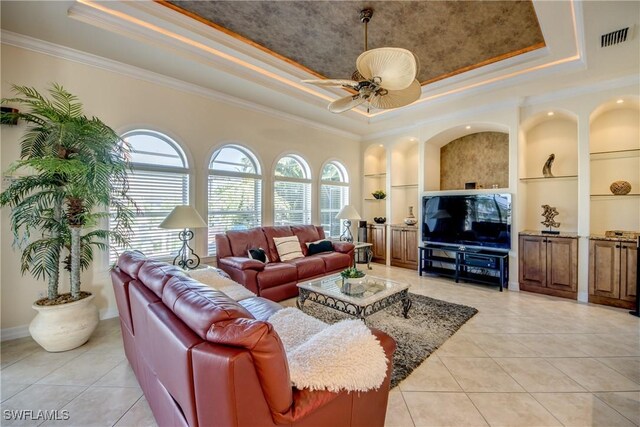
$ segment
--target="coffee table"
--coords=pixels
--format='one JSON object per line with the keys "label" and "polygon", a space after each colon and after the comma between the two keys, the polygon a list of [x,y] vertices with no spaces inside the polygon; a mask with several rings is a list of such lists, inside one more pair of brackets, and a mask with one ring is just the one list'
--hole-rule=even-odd
{"label": "coffee table", "polygon": [[403,316],[407,317],[412,304],[408,291],[409,285],[382,278],[367,275],[362,282],[350,286],[350,293],[342,292],[348,290],[343,284],[343,279],[339,274],[335,274],[296,284],[300,290],[296,306],[301,310],[306,300],[314,302],[361,319],[386,308],[396,303],[401,302],[403,306]]}

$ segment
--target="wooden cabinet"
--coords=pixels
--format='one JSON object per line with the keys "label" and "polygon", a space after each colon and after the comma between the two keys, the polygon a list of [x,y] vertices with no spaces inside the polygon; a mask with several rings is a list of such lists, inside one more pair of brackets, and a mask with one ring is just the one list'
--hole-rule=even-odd
{"label": "wooden cabinet", "polygon": [[589,255],[589,302],[625,308],[634,308],[636,296],[637,258],[637,247],[634,243],[615,240],[607,240],[591,239]]}
{"label": "wooden cabinet", "polygon": [[368,227],[367,241],[372,244],[372,262],[382,263],[385,264],[386,262],[386,225],[369,224]]}
{"label": "wooden cabinet", "polygon": [[391,252],[390,256],[391,260],[391,265],[400,267],[417,269],[418,265],[418,232],[417,227],[401,226],[391,226]]}
{"label": "wooden cabinet", "polygon": [[577,276],[578,272],[577,265],[578,258],[577,249],[578,244],[577,237],[554,237],[519,234],[519,282],[521,290],[540,293],[573,299],[577,299]]}

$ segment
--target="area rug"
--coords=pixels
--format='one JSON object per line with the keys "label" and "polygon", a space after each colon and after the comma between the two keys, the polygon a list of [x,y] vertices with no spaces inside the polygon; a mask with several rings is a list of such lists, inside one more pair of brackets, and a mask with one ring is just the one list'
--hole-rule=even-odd
{"label": "area rug", "polygon": [[[382,330],[395,339],[397,347],[394,357],[391,385],[392,389],[404,379],[464,324],[479,311],[475,308],[448,302],[410,293],[412,305],[406,320],[402,314],[402,304],[398,303],[366,318],[366,325]],[[306,300],[302,311],[327,323],[334,323],[352,317],[327,307]]]}

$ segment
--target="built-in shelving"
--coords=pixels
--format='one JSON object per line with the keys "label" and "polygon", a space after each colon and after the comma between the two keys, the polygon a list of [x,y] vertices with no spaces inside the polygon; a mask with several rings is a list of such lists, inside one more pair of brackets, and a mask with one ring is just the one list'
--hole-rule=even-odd
{"label": "built-in shelving", "polygon": [[640,149],[624,149],[622,150],[618,150],[602,151],[594,152],[590,153],[592,160],[602,160],[618,158],[629,158],[640,157]]}
{"label": "built-in shelving", "polygon": [[[589,170],[590,180],[590,208],[589,212],[590,232],[594,234],[603,234],[608,230],[640,230],[640,147],[638,136],[640,131],[639,110],[637,104],[621,104],[616,103],[600,109],[590,120],[590,166]],[[627,181],[631,186],[632,192],[625,195],[617,195],[610,192],[610,184],[618,181]]]}
{"label": "built-in shelving", "polygon": [[[517,202],[522,211],[520,226],[526,229],[534,229],[538,227],[541,220],[541,205],[555,206],[560,214],[559,220],[561,231],[574,230],[578,228],[578,180],[578,124],[576,118],[559,112],[549,117],[544,111],[528,119],[528,124],[523,126],[524,136],[520,164],[519,192],[522,202]],[[543,168],[552,152],[556,157],[551,169],[553,177],[544,177]]]}
{"label": "built-in shelving", "polygon": [[560,179],[577,180],[578,176],[579,175],[561,175],[563,176],[543,177],[528,177],[520,178],[520,181],[524,182],[533,181],[538,181],[551,180]]}
{"label": "built-in shelving", "polygon": [[418,184],[401,184],[399,185],[393,185],[390,187],[395,188],[417,188],[418,186]]}
{"label": "built-in shelving", "polygon": [[636,197],[640,196],[640,193],[629,193],[624,195],[606,194],[593,194],[589,195],[593,198],[606,197],[614,198],[625,197]]}
{"label": "built-in shelving", "polygon": [[363,203],[361,215],[363,219],[371,221],[376,217],[387,217],[387,198],[383,199],[377,199],[372,194],[377,191],[384,191],[389,198],[390,189],[388,187],[388,170],[386,149],[382,146],[376,144],[368,147],[364,152],[363,165],[362,197]]}

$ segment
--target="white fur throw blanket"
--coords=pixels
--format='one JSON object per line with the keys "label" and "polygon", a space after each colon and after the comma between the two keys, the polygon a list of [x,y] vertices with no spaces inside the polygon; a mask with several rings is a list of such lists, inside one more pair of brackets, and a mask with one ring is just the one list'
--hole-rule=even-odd
{"label": "white fur throw blanket", "polygon": [[187,274],[192,278],[204,284],[222,292],[231,298],[237,301],[256,296],[255,294],[243,286],[228,278],[221,276],[216,269],[208,266],[207,267],[188,271]]}
{"label": "white fur throw blanket", "polygon": [[345,320],[329,325],[295,308],[285,308],[273,314],[269,319],[284,344],[293,385],[300,389],[339,391],[366,391],[378,388],[384,380],[387,368],[387,358],[380,343],[365,324],[358,320]]}

